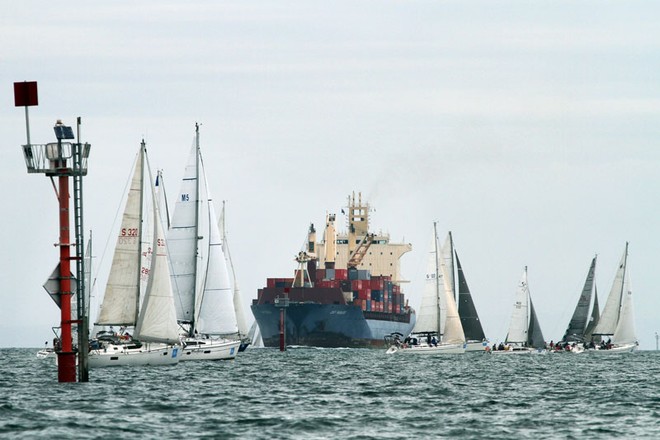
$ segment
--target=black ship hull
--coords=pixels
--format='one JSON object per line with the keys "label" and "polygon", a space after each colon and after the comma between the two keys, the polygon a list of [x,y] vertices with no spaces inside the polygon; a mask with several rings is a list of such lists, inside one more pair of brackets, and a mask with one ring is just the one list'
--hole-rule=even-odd
{"label": "black ship hull", "polygon": [[251,308],[260,329],[263,341],[265,347],[280,347],[280,328],[281,310],[284,309],[285,323],[285,345],[290,346],[308,346],[333,348],[340,347],[358,348],[363,347],[382,347],[385,343],[384,337],[396,332],[407,336],[415,325],[415,313],[400,314],[364,311],[358,306],[347,304],[324,304],[308,302],[290,302],[287,307],[281,308],[273,304],[253,304]]}

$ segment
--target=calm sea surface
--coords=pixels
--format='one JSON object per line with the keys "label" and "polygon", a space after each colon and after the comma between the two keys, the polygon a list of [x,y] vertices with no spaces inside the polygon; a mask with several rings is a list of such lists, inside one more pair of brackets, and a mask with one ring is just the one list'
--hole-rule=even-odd
{"label": "calm sea surface", "polygon": [[382,350],[356,349],[299,349],[282,352],[272,349],[250,349],[229,362],[185,362],[173,367],[120,368],[91,370],[89,383],[59,384],[53,359],[37,360],[36,349],[0,349],[0,438],[82,438],[187,439],[191,438],[300,439],[370,439],[487,438],[492,439],[537,438],[660,438],[660,353],[651,351],[625,355],[556,354],[527,356],[495,356],[472,354],[434,358],[389,356]]}

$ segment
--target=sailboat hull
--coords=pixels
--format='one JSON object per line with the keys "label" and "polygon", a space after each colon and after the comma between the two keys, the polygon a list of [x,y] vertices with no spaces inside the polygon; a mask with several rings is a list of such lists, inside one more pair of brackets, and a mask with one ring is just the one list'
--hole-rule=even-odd
{"label": "sailboat hull", "polygon": [[177,345],[153,344],[146,343],[139,347],[135,345],[119,344],[120,345],[110,344],[106,345],[103,349],[93,350],[89,352],[89,368],[100,368],[121,366],[162,365],[174,365],[178,363],[181,357],[181,347]]}
{"label": "sailboat hull", "polygon": [[631,344],[625,344],[617,346],[613,346],[612,348],[606,349],[595,349],[587,350],[588,353],[601,354],[608,354],[627,353],[631,353],[637,350],[638,345],[633,343]]}
{"label": "sailboat hull", "polygon": [[239,351],[239,347],[242,342],[237,340],[219,339],[188,338],[183,341],[184,345],[180,359],[181,361],[200,360],[227,360],[234,359]]}
{"label": "sailboat hull", "polygon": [[490,351],[493,355],[521,355],[542,354],[547,354],[547,350],[542,348],[522,347],[511,347],[510,349]]}
{"label": "sailboat hull", "polygon": [[422,345],[414,345],[403,347],[390,347],[387,352],[389,354],[401,354],[424,355],[432,355],[463,354],[466,350],[465,344],[438,344],[437,346],[424,344]]}
{"label": "sailboat hull", "polygon": [[40,359],[45,359],[51,357],[56,357],[56,352],[51,348],[46,348],[37,352],[36,357]]}
{"label": "sailboat hull", "polygon": [[488,341],[469,341],[466,345],[466,352],[482,352],[486,350],[486,349],[489,345]]}

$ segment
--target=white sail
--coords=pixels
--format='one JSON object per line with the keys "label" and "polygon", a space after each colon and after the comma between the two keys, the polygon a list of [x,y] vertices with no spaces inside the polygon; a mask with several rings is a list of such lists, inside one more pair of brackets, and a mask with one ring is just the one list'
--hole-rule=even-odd
{"label": "white sail", "polygon": [[444,343],[456,344],[456,343],[465,343],[465,337],[455,300],[454,291],[453,286],[449,284],[450,277],[448,273],[448,269],[444,260],[441,267],[443,278],[443,284],[445,312],[443,335],[441,341]]}
{"label": "white sail", "polygon": [[624,288],[624,281],[626,273],[627,249],[627,245],[619,264],[611,290],[598,323],[593,332],[593,335],[614,335],[621,310]]}
{"label": "white sail", "polygon": [[136,327],[134,337],[145,342],[179,343],[179,335],[170,276],[167,249],[164,232],[161,223],[157,205],[154,198],[154,235],[151,250],[151,265],[149,273],[149,281]]}
{"label": "white sail", "polygon": [[[83,290],[85,308],[84,315],[89,317],[91,293],[92,288],[91,284],[92,280],[92,233],[91,230],[84,253],[84,275],[83,280],[84,292]],[[72,294],[72,310],[77,310],[77,301],[75,300],[76,296]]]}
{"label": "white sail", "polygon": [[[180,352],[169,343],[177,346],[180,342],[170,279],[167,249],[154,186],[146,159],[146,150],[144,140],[140,147],[139,161],[131,185],[109,280],[104,304],[112,305],[123,302],[126,309],[131,309],[137,316],[131,323],[120,323],[113,319],[100,322],[106,325],[134,326],[132,338],[126,328],[120,329],[121,334],[112,331],[99,331],[90,352],[89,364],[91,368],[131,365],[171,365],[178,362]],[[103,306],[101,310],[100,317],[112,307]],[[133,274],[126,280],[126,273]],[[115,286],[120,279],[119,287]]]}
{"label": "white sail", "polygon": [[248,332],[248,337],[251,342],[250,346],[257,348],[263,348],[263,341],[261,335],[260,329],[256,321],[254,321],[250,328]]}
{"label": "white sail", "polygon": [[231,287],[218,220],[209,191],[201,154],[199,147],[199,132],[197,127],[195,139],[190,153],[182,183],[179,197],[176,203],[168,238],[168,243],[171,249],[172,277],[177,307],[177,318],[181,322],[190,324],[189,336],[194,337],[195,333],[210,335],[238,335],[238,328]]}
{"label": "white sail", "polygon": [[627,271],[624,283],[623,298],[621,312],[618,323],[611,342],[615,345],[620,345],[633,344],[637,343],[632,296],[632,291],[629,271]]}
{"label": "white sail", "polygon": [[440,321],[439,286],[444,286],[444,281],[440,279],[441,275],[437,262],[438,262],[437,253],[438,247],[437,238],[434,232],[429,254],[427,260],[427,266],[421,302],[413,332],[414,333],[436,332],[440,335],[440,330],[439,325]]}
{"label": "white sail", "polygon": [[453,297],[456,298],[455,268],[453,238],[450,230],[442,247],[442,261],[445,267],[445,271],[443,271],[443,275],[445,278],[445,284],[450,291]]}
{"label": "white sail", "polygon": [[96,323],[98,325],[134,326],[136,324],[140,287],[138,272],[140,268],[138,255],[141,247],[140,238],[140,217],[142,198],[142,171],[143,166],[140,153],[137,158],[121,224],[105,292]]}
{"label": "white sail", "polygon": [[[465,339],[456,303],[454,297],[454,289],[450,280],[454,278],[449,274],[450,270],[444,255],[443,249],[439,245],[434,224],[434,229],[430,252],[428,258],[425,283],[421,304],[413,333],[437,333],[441,338],[441,342],[451,344],[464,343]],[[451,249],[451,239],[449,234],[444,246]]]}
{"label": "white sail", "polygon": [[212,200],[208,199],[205,203],[208,207],[209,224],[209,233],[210,237],[204,287],[199,308],[199,314],[197,319],[196,328],[202,334],[222,335],[237,334],[238,331],[231,287],[225,258],[222,248],[221,236],[215,219],[217,218]]}
{"label": "white sail", "polygon": [[233,293],[233,301],[239,335],[242,337],[247,337],[249,331],[245,317],[242,300],[234,266],[231,257],[226,231],[225,224],[226,214],[224,200],[219,223],[220,229],[222,232],[222,247],[230,273]]}
{"label": "white sail", "polygon": [[506,343],[514,343],[525,344],[528,340],[529,314],[529,290],[527,280],[527,269],[526,266],[517,288],[515,298],[509,329],[506,339]]}
{"label": "white sail", "polygon": [[167,238],[172,269],[172,284],[175,294],[175,301],[177,320],[191,323],[194,319],[196,282],[197,249],[198,243],[197,213],[199,197],[198,193],[197,154],[197,146],[193,143],[182,181],[179,196],[175,204],[175,208]]}

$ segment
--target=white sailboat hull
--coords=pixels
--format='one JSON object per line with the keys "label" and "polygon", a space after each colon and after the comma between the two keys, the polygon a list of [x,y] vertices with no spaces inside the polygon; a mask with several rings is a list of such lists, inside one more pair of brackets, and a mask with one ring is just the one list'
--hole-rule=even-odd
{"label": "white sailboat hull", "polygon": [[36,357],[40,359],[45,359],[51,357],[56,357],[56,355],[55,351],[51,348],[46,348],[37,352]]}
{"label": "white sailboat hull", "polygon": [[105,348],[90,351],[88,360],[90,368],[99,368],[119,366],[167,365],[174,365],[178,363],[181,357],[182,348],[177,345],[169,345],[161,344],[147,343],[139,347],[133,345],[121,344],[117,345],[113,344],[107,344]]}
{"label": "white sailboat hull", "polygon": [[608,349],[601,349],[599,348],[595,349],[587,350],[588,353],[603,354],[631,353],[637,350],[638,345],[634,343],[624,344],[612,347]]}
{"label": "white sailboat hull", "polygon": [[437,346],[424,344],[422,345],[411,345],[406,347],[400,346],[402,347],[393,346],[388,349],[386,353],[391,354],[399,353],[404,354],[429,355],[459,354],[465,353],[466,349],[465,344],[438,344]]}
{"label": "white sailboat hull", "polygon": [[495,355],[521,355],[542,354],[546,354],[547,352],[546,350],[527,347],[514,347],[507,350],[499,350],[491,351],[489,352]]}
{"label": "white sailboat hull", "polygon": [[199,360],[227,360],[234,359],[238,352],[241,341],[218,338],[213,339],[193,338],[187,338],[183,340],[184,345],[181,356],[181,361]]}
{"label": "white sailboat hull", "polygon": [[489,346],[488,341],[468,341],[466,347],[466,352],[481,352],[485,351],[487,346]]}

